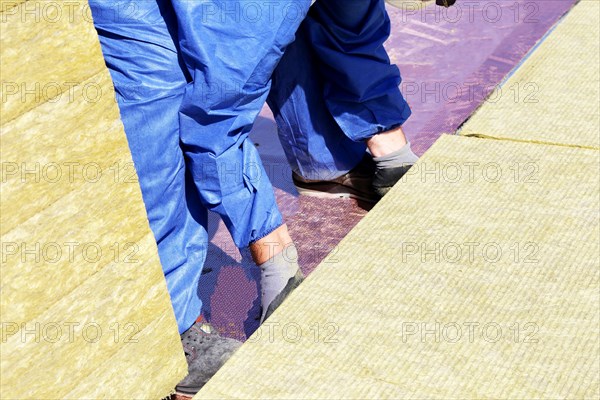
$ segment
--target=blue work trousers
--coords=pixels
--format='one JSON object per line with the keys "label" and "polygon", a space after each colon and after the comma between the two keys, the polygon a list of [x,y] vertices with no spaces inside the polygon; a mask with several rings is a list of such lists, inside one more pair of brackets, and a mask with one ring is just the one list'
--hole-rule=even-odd
{"label": "blue work trousers", "polygon": [[[180,332],[187,330],[199,315],[201,306],[197,288],[207,249],[207,210],[215,211],[221,216],[238,247],[246,247],[282,225],[283,220],[275,202],[273,190],[254,144],[247,138],[253,123],[267,98],[276,116],[281,140],[293,169],[309,178],[340,175],[355,166],[365,152],[364,138],[400,124],[407,118],[409,111],[398,89],[400,76],[396,67],[390,65],[382,44],[389,34],[389,21],[381,0],[320,0],[309,10],[310,0],[245,1],[241,0],[90,0],[94,21],[114,84],[122,119],[139,180],[151,228],[154,233]],[[378,74],[365,80],[364,70]]]}

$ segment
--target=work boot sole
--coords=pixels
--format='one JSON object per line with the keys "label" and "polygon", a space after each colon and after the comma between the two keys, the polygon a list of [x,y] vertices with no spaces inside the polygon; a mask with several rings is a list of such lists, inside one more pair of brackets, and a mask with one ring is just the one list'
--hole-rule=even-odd
{"label": "work boot sole", "polygon": [[[176,386],[175,390],[177,394],[185,396],[194,396],[210,379],[235,352],[243,344],[235,339],[220,336],[216,330],[212,327],[207,331],[200,329],[200,325],[197,323],[182,335],[182,342],[186,355],[186,360],[188,363],[188,375],[180,382]],[[204,324],[201,326],[209,326],[209,324]]]}

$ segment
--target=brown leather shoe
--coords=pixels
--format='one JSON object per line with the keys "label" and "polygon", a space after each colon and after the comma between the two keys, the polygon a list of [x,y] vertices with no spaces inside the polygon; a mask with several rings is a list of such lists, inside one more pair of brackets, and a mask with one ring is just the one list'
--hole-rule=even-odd
{"label": "brown leather shoe", "polygon": [[347,173],[337,178],[330,180],[312,180],[306,179],[295,173],[292,174],[293,183],[300,194],[312,197],[325,198],[351,198],[371,203],[376,203],[380,198],[374,190],[372,186],[375,172],[375,166],[371,157],[366,153],[364,159],[353,169]]}

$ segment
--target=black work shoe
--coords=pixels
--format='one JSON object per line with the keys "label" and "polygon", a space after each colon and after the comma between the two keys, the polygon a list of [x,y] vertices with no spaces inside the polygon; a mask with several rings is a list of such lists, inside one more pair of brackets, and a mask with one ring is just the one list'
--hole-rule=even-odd
{"label": "black work shoe", "polygon": [[195,395],[235,352],[240,347],[242,343],[234,339],[220,336],[217,331],[209,324],[201,322],[196,322],[192,327],[181,335],[181,338],[188,366],[188,374],[176,387],[176,392],[180,394],[191,396]]}
{"label": "black work shoe", "polygon": [[373,188],[377,195],[381,197],[385,196],[391,189],[410,169],[414,165],[410,164],[393,168],[376,169],[376,171],[372,183]]}
{"label": "black work shoe", "polygon": [[366,153],[364,159],[353,169],[347,173],[337,178],[330,180],[308,180],[295,173],[292,174],[293,182],[299,194],[313,197],[324,198],[351,198],[364,201],[370,203],[376,203],[380,198],[374,191],[372,187],[372,183],[375,170],[375,166],[371,156]]}
{"label": "black work shoe", "polygon": [[[293,290],[294,290],[304,281],[305,277],[301,270],[299,268],[294,277],[290,278],[287,283],[283,290],[277,295],[269,305],[266,311],[260,321],[261,324],[280,306]],[[261,316],[263,313],[261,309]]]}

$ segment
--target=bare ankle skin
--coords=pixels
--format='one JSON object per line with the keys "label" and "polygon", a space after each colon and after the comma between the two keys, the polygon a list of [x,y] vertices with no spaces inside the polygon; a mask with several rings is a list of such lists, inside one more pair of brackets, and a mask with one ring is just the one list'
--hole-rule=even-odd
{"label": "bare ankle skin", "polygon": [[249,246],[252,257],[257,266],[263,264],[269,260],[269,259],[283,251],[285,248],[293,243],[288,231],[287,225],[284,224],[265,237],[253,243]]}
{"label": "bare ankle skin", "polygon": [[401,127],[378,134],[367,140],[366,144],[370,152],[373,157],[382,157],[399,150],[407,144],[407,139]]}

